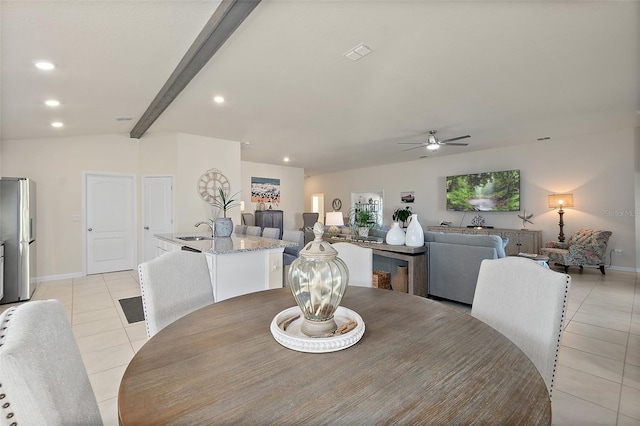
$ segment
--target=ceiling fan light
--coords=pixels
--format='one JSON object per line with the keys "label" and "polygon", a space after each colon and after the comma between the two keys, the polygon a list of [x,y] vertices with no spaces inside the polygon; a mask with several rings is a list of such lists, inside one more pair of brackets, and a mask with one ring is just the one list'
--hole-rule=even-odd
{"label": "ceiling fan light", "polygon": [[431,143],[426,146],[427,149],[433,151],[439,149],[439,144],[435,143]]}

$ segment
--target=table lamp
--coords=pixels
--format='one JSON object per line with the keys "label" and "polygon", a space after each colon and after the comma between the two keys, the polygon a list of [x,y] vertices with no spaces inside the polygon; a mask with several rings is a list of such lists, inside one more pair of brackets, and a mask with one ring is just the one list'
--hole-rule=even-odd
{"label": "table lamp", "polygon": [[565,242],[565,237],[563,231],[564,222],[563,221],[563,216],[564,212],[563,207],[574,207],[573,200],[573,194],[552,194],[548,196],[548,200],[549,208],[559,208],[558,212],[559,216],[559,227],[560,231],[558,236],[559,242]]}
{"label": "table lamp", "polygon": [[338,226],[344,226],[344,221],[343,216],[341,212],[337,212],[326,212],[326,218],[325,225],[329,226],[328,232],[330,236],[335,237],[340,233]]}

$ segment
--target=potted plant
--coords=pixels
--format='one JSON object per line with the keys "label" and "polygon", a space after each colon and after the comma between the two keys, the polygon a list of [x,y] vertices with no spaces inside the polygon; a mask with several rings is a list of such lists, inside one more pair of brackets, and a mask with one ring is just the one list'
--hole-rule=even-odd
{"label": "potted plant", "polygon": [[358,236],[367,237],[370,229],[374,228],[377,225],[375,213],[364,209],[353,209],[350,213],[350,219],[351,225],[354,230]]}
{"label": "potted plant", "polygon": [[228,197],[227,196],[222,188],[218,188],[219,196],[214,198],[212,204],[215,207],[219,208],[223,213],[223,217],[215,219],[215,228],[214,235],[220,237],[230,237],[233,231],[233,224],[232,219],[227,217],[227,210],[240,205],[241,204],[232,198],[239,194],[238,192]]}
{"label": "potted plant", "polygon": [[406,227],[406,222],[411,215],[412,215],[411,206],[407,206],[403,208],[397,208],[394,212],[392,216],[393,221],[400,222],[402,223],[402,228]]}

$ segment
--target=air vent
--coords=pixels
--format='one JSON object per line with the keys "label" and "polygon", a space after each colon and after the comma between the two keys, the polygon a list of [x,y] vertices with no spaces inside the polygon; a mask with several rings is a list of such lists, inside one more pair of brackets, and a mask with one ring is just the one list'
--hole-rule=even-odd
{"label": "air vent", "polygon": [[115,118],[116,121],[132,121],[134,117],[132,116],[120,116]]}
{"label": "air vent", "polygon": [[543,137],[537,138],[537,141],[542,141],[549,140],[552,138],[550,137],[546,136],[548,137]]}
{"label": "air vent", "polygon": [[367,55],[372,52],[371,48],[362,43],[345,53],[344,52],[344,56],[352,60],[356,61]]}

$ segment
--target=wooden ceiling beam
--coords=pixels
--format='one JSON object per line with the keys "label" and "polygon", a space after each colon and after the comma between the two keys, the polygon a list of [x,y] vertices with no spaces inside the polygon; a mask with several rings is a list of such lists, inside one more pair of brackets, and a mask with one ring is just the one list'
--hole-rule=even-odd
{"label": "wooden ceiling beam", "polygon": [[130,132],[130,137],[138,139],[142,136],[212,57],[261,1],[262,0],[223,0],[161,89],[149,106]]}

